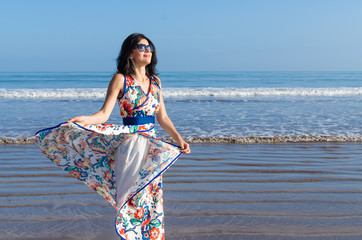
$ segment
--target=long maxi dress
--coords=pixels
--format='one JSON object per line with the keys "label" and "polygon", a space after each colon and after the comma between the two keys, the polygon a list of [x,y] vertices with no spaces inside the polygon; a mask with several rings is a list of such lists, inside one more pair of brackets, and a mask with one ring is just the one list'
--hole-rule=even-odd
{"label": "long maxi dress", "polygon": [[164,224],[162,178],[162,173],[174,163],[181,154],[179,147],[156,138],[154,126],[154,119],[159,109],[160,88],[154,77],[150,77],[150,87],[147,95],[132,77],[126,76],[123,96],[118,101],[124,125],[104,124],[85,126],[77,123],[61,124],[57,126],[41,130],[36,133],[35,138],[43,153],[56,164],[73,176],[86,184],[101,195],[116,208],[117,212],[115,224],[116,231],[122,239],[164,239]]}

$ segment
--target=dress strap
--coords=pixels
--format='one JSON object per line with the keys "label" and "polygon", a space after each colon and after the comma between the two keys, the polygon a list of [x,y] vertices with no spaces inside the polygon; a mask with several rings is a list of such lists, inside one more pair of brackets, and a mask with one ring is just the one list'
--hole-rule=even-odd
{"label": "dress strap", "polygon": [[155,76],[152,76],[151,79],[151,84],[153,84],[157,86],[159,90],[160,89],[161,89],[160,85],[159,85],[158,81],[157,81]]}
{"label": "dress strap", "polygon": [[127,78],[124,74],[124,85],[123,92],[121,97],[117,97],[118,100],[121,100],[127,91],[128,91],[127,86],[128,86],[127,82]]}

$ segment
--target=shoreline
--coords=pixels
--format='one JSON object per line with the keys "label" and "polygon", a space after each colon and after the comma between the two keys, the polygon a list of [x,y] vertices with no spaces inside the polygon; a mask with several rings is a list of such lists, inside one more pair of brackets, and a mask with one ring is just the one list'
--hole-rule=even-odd
{"label": "shoreline", "polygon": [[[347,142],[345,143],[351,142],[355,143],[362,142],[362,137],[335,136],[276,136],[274,137],[247,137],[243,138],[231,137],[204,137],[184,138],[189,143],[217,143],[240,144],[246,144],[269,143],[314,143],[333,142],[340,143]],[[36,144],[34,138],[0,138],[0,145],[4,145],[17,144],[21,145],[30,144]],[[167,142],[176,143],[173,139],[165,137],[160,137],[160,139]]]}

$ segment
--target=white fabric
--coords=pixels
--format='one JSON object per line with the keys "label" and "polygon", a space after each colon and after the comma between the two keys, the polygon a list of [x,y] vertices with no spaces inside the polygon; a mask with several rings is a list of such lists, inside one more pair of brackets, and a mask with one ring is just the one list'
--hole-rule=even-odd
{"label": "white fabric", "polygon": [[128,189],[136,183],[140,176],[139,173],[143,166],[150,149],[149,141],[147,137],[137,134],[130,134],[133,135],[117,148],[115,155],[115,174],[117,190],[117,203],[120,204],[123,202],[125,196],[124,196]]}

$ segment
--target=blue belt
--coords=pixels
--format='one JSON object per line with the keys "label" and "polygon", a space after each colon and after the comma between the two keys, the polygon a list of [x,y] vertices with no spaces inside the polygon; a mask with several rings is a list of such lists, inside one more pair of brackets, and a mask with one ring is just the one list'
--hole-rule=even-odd
{"label": "blue belt", "polygon": [[123,124],[126,125],[141,125],[151,123],[155,124],[155,117],[153,116],[148,116],[144,117],[129,117],[123,118]]}

